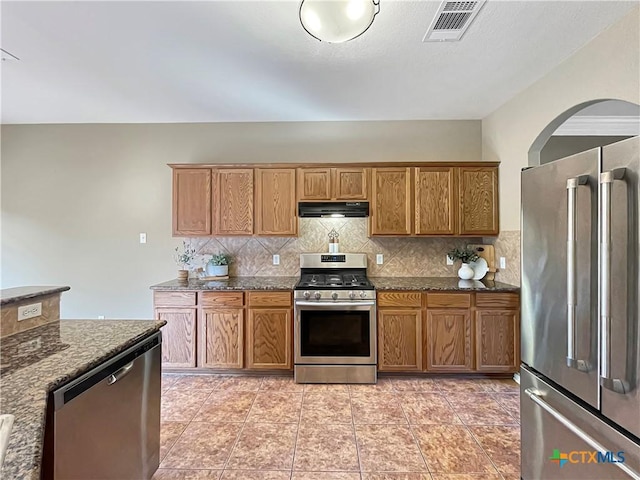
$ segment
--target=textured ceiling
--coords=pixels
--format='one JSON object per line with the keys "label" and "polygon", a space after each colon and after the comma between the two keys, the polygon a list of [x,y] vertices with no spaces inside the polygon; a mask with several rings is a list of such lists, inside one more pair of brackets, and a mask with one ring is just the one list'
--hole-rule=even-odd
{"label": "textured ceiling", "polygon": [[422,38],[441,2],[381,0],[381,11],[367,33],[347,44],[322,44],[305,33],[297,18],[299,2],[287,1],[235,1],[173,2],[2,2],[1,47],[21,58],[20,62],[2,62],[2,123],[301,121],[349,120],[481,119],[546,73],[634,7],[637,2],[595,1],[488,1],[462,40],[454,43],[422,43]]}

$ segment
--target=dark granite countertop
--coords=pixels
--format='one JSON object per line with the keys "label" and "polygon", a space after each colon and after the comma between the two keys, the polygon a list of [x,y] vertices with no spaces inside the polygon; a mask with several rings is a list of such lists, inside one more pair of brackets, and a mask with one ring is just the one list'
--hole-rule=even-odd
{"label": "dark granite countertop", "polygon": [[266,277],[255,276],[257,277],[231,277],[227,280],[221,281],[203,281],[192,278],[188,281],[172,280],[149,287],[154,290],[292,290],[298,281],[299,277],[278,276]]}
{"label": "dark granite countertop", "polygon": [[456,277],[369,277],[377,290],[422,290],[427,291],[431,290],[442,291],[470,291],[511,292],[520,292],[520,287],[500,282],[483,280],[476,281],[472,280],[461,280]]}
{"label": "dark granite countertop", "polygon": [[0,290],[0,305],[4,306],[9,304],[36,297],[53,294],[65,291],[70,290],[70,286],[23,286],[21,287],[16,287]]}
{"label": "dark granite countertop", "polygon": [[77,377],[158,330],[167,322],[151,320],[62,320],[0,339],[1,356],[0,379],[0,413],[16,415],[4,463],[0,477],[14,480],[25,479],[39,479],[43,444],[47,401],[49,392]]}

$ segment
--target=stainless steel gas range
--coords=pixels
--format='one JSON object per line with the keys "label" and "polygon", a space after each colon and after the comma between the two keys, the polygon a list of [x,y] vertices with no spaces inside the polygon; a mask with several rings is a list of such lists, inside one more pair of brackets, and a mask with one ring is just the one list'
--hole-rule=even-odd
{"label": "stainless steel gas range", "polygon": [[346,253],[342,254],[300,254],[301,278],[295,288],[294,347],[294,369],[296,383],[376,383],[377,346],[376,341],[376,303],[374,287],[366,276],[367,258],[365,254]]}

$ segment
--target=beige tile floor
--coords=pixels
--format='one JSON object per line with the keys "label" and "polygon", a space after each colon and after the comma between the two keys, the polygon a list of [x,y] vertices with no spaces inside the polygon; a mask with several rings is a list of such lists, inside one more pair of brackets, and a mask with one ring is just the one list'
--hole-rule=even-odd
{"label": "beige tile floor", "polygon": [[162,402],[161,465],[153,479],[160,480],[514,480],[520,479],[519,386],[511,380],[407,378],[382,378],[377,385],[298,385],[289,377],[252,377],[209,375],[163,375]]}

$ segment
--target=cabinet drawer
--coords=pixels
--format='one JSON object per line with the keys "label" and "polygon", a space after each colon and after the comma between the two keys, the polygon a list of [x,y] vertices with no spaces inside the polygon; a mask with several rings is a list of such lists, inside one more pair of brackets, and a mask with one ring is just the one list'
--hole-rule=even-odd
{"label": "cabinet drawer", "polygon": [[249,291],[247,300],[249,307],[290,307],[292,303],[291,294],[289,291],[277,292]]}
{"label": "cabinet drawer", "polygon": [[515,293],[478,293],[476,296],[476,306],[479,308],[518,308],[519,304],[519,295]]}
{"label": "cabinet drawer", "polygon": [[470,294],[446,293],[427,293],[427,307],[435,307],[440,308],[444,307],[461,308],[469,308],[471,304],[471,298]]}
{"label": "cabinet drawer", "polygon": [[168,306],[166,307],[179,306],[196,306],[196,292],[174,291],[156,291],[154,294],[154,303],[156,307],[161,307]]}
{"label": "cabinet drawer", "polygon": [[418,291],[390,291],[388,292],[379,292],[378,295],[377,305],[380,307],[421,307],[422,301],[422,294]]}
{"label": "cabinet drawer", "polygon": [[230,306],[243,307],[243,292],[200,292],[200,305],[204,307]]}

